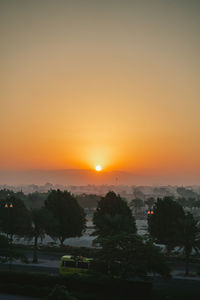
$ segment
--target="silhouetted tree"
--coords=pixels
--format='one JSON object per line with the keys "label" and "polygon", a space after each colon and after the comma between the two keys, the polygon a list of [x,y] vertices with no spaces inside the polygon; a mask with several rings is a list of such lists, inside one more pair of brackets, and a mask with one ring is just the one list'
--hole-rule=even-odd
{"label": "silhouetted tree", "polygon": [[139,211],[143,206],[144,208],[144,204],[143,200],[140,199],[140,198],[136,198],[132,200],[130,204],[130,206],[134,208],[136,216],[137,215]]}
{"label": "silhouetted tree", "polygon": [[0,228],[1,232],[6,233],[11,239],[12,240],[14,235],[21,237],[23,237],[30,234],[31,230],[31,222],[30,213],[26,207],[23,201],[13,196],[10,197],[6,199],[8,200],[2,200],[0,204]]}
{"label": "silhouetted tree", "polygon": [[77,202],[77,201],[68,191],[52,190],[48,196],[47,200],[45,202],[45,206],[53,215],[57,221],[53,233],[52,230],[48,234],[54,238],[58,238],[62,246],[66,238],[75,237],[81,236],[85,228],[86,219],[85,218],[85,214],[83,209]]}
{"label": "silhouetted tree", "polygon": [[185,215],[182,206],[175,201],[170,197],[166,197],[163,199],[158,199],[154,206],[154,214],[148,216],[148,230],[151,236],[156,243],[167,245],[166,246],[168,253],[178,244],[177,237],[177,232],[180,226],[180,220],[183,220]]}
{"label": "silhouetted tree", "polygon": [[40,193],[42,192],[34,192],[27,195],[27,201],[30,208],[30,209],[41,208],[44,206],[44,203],[48,196],[50,192]]}
{"label": "silhouetted tree", "polygon": [[186,205],[190,208],[191,212],[193,208],[198,207],[198,200],[195,199],[197,198],[189,198],[187,202],[188,202],[188,205]]}
{"label": "silhouetted tree", "polygon": [[7,200],[8,197],[12,197],[16,195],[15,194],[12,190],[6,189],[1,189],[0,192],[0,200]]}
{"label": "silhouetted tree", "polygon": [[156,198],[150,197],[145,200],[145,204],[147,205],[149,210],[152,209],[153,206],[156,200],[154,199]]}
{"label": "silhouetted tree", "polygon": [[91,194],[80,194],[82,195],[77,195],[76,198],[81,207],[85,208],[89,208],[90,209],[96,208],[97,204],[101,197],[99,195]]}
{"label": "silhouetted tree", "polygon": [[135,276],[145,276],[149,272],[157,273],[163,276],[169,276],[169,268],[166,263],[164,256],[161,252],[159,247],[156,247],[153,243],[149,241],[145,241],[141,236],[135,234],[129,233],[121,232],[112,236],[100,238],[99,241],[101,248],[99,252],[96,257],[97,262],[102,263],[107,265],[107,272],[112,275],[117,275],[123,278],[129,278]]}
{"label": "silhouetted tree", "polygon": [[200,229],[198,226],[197,221],[196,221],[191,213],[187,213],[184,218],[180,220],[180,223],[178,227],[177,234],[177,238],[179,246],[182,246],[184,250],[185,258],[185,275],[189,275],[189,262],[192,250],[194,248],[199,255],[200,243]]}
{"label": "silhouetted tree", "polygon": [[15,260],[19,259],[24,262],[27,262],[27,259],[25,255],[20,251],[14,248],[14,247],[11,240],[5,236],[0,234],[0,262],[2,263],[9,262],[9,270],[11,270],[11,265],[13,260]]}
{"label": "silhouetted tree", "polygon": [[177,189],[177,193],[182,197],[187,199],[192,198],[196,200],[198,199],[199,195],[191,189],[189,189],[182,187],[178,187]]}
{"label": "silhouetted tree", "polygon": [[142,200],[145,200],[145,195],[141,190],[139,187],[134,187],[133,190],[134,198],[138,198]]}
{"label": "silhouetted tree", "polygon": [[52,232],[53,234],[54,229],[57,225],[56,220],[53,216],[51,212],[47,209],[43,207],[44,208],[35,209],[31,210],[32,228],[31,236],[34,238],[34,247],[33,258],[33,262],[36,263],[38,262],[38,239],[40,238],[42,241],[43,237],[44,239],[45,233],[49,233]]}
{"label": "silhouetted tree", "polygon": [[188,206],[188,202],[186,198],[182,197],[180,197],[176,199],[177,203],[178,203],[184,208]]}
{"label": "silhouetted tree", "polygon": [[95,225],[95,233],[97,236],[95,242],[99,244],[101,247],[100,251],[96,254],[95,262],[105,265],[108,273],[112,275],[117,275],[126,278],[133,276],[142,276],[147,274],[147,272],[153,272],[165,275],[169,275],[169,270],[165,262],[164,257],[160,252],[159,248],[153,245],[150,241],[146,241],[141,237],[136,234],[136,230],[135,219],[132,215],[131,209],[128,207],[127,203],[113,192],[109,192],[105,197],[102,197],[98,204],[93,220]]}
{"label": "silhouetted tree", "polygon": [[118,196],[113,192],[108,192],[106,196],[101,198],[101,199],[98,203],[97,208],[94,214],[93,218],[93,222],[95,226],[95,231],[92,235],[96,235],[99,237],[111,236],[118,233],[120,231],[136,233],[136,228],[135,219],[132,215],[132,213],[126,201],[122,200],[118,194]]}

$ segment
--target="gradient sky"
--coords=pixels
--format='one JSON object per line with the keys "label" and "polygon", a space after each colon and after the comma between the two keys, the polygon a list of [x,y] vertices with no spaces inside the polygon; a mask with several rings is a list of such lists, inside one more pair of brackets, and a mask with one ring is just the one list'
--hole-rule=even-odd
{"label": "gradient sky", "polygon": [[200,56],[200,1],[196,0],[143,0],[97,0],[0,0],[0,34],[1,38],[0,57],[1,72],[0,85],[0,136],[1,140],[0,153],[0,169],[90,169],[99,163],[107,171],[120,170],[129,171],[138,174],[172,174],[177,176],[191,173],[196,183],[200,178]]}

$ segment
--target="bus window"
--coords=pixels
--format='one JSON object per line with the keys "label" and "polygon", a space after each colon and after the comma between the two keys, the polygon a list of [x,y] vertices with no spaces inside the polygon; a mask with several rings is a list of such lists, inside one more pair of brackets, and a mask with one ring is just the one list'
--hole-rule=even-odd
{"label": "bus window", "polygon": [[79,261],[78,260],[78,264],[77,267],[83,269],[88,269],[88,263],[87,262]]}
{"label": "bus window", "polygon": [[63,267],[70,267],[75,268],[76,266],[76,262],[74,261],[66,261],[68,260],[62,262],[62,264]]}

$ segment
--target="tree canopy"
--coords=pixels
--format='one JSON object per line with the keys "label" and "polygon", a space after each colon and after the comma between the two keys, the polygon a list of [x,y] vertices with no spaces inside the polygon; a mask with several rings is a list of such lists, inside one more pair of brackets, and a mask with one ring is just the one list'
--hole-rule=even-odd
{"label": "tree canopy", "polygon": [[185,258],[185,274],[188,275],[189,273],[189,261],[192,250],[193,248],[199,255],[200,245],[200,229],[198,225],[198,222],[196,221],[191,213],[186,213],[184,218],[180,220],[180,222],[177,233],[177,238],[179,246],[183,247]]}
{"label": "tree canopy", "polygon": [[135,212],[136,216],[137,215],[139,210],[143,207],[144,207],[144,203],[142,199],[138,198],[136,198],[132,200],[130,204],[130,206],[134,208]]}
{"label": "tree canopy", "polygon": [[150,197],[146,199],[145,202],[145,203],[148,207],[148,209],[152,209],[153,206],[155,202],[155,198],[151,197]]}
{"label": "tree canopy", "polygon": [[157,273],[163,276],[169,276],[169,268],[166,263],[165,259],[163,255],[160,251],[160,248],[155,246],[152,242],[145,240],[140,236],[132,233],[119,232],[119,233],[109,237],[100,238],[99,242],[102,247],[97,257],[97,261],[103,262],[107,267],[107,272],[112,275],[117,275],[121,277],[126,278],[137,276],[145,276],[149,272]]}
{"label": "tree canopy", "polygon": [[93,220],[95,227],[95,231],[93,235],[95,235],[103,237],[107,236],[111,236],[122,231],[136,233],[136,228],[135,219],[132,215],[132,213],[126,201],[125,201],[118,195],[113,192],[108,192],[104,198],[103,196],[98,203],[97,208],[94,214]]}
{"label": "tree canopy", "polygon": [[1,200],[0,211],[0,226],[1,232],[6,233],[12,238],[14,235],[18,236],[23,237],[30,234],[31,228],[31,222],[30,213],[24,204],[22,200],[17,198],[13,196],[11,196],[5,200]]}
{"label": "tree canopy", "polygon": [[177,232],[180,226],[180,220],[183,220],[185,215],[182,206],[170,197],[166,197],[163,199],[157,199],[157,201],[154,205],[154,214],[148,215],[148,230],[151,236],[156,243],[166,245],[168,251],[172,250],[178,243],[177,236]]}
{"label": "tree canopy", "polygon": [[50,229],[49,235],[54,238],[58,238],[62,246],[66,238],[75,237],[81,236],[85,228],[86,219],[85,218],[85,214],[83,209],[77,202],[77,201],[73,195],[67,191],[63,192],[59,190],[52,190],[48,196],[45,202],[45,206],[52,214],[56,218],[56,223],[52,231]]}
{"label": "tree canopy", "polygon": [[8,238],[4,235],[0,234],[0,263],[10,262],[9,263],[9,268],[11,271],[11,264],[13,260],[17,260],[19,259],[23,262],[27,262],[27,258],[23,252],[14,248],[12,244],[12,243],[11,239]]}
{"label": "tree canopy", "polygon": [[45,233],[49,233],[51,232],[53,233],[55,227],[57,226],[56,219],[55,219],[50,211],[44,207],[40,208],[31,210],[32,229],[31,234],[31,238],[34,238],[34,245],[33,262],[37,263],[38,261],[38,257],[37,253],[38,247],[38,240],[40,237],[41,241],[44,237]]}
{"label": "tree canopy", "polygon": [[96,262],[97,269],[103,270],[103,272],[107,271],[111,275],[117,275],[124,278],[127,278],[131,276],[143,276],[150,272],[154,272],[163,275],[169,275],[169,269],[165,262],[164,256],[160,253],[160,249],[152,244],[152,242],[143,239],[143,238],[136,234],[136,228],[135,219],[132,215],[132,213],[127,203],[113,192],[109,192],[105,197],[102,197],[98,204],[93,220],[95,225],[95,230],[94,235],[97,235],[95,242],[99,244],[101,247],[95,258],[94,267]]}

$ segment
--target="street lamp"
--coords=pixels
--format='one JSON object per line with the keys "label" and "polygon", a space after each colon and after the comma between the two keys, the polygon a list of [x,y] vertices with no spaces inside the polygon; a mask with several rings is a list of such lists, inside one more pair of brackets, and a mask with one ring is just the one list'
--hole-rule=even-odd
{"label": "street lamp", "polygon": [[11,203],[12,204],[7,204],[7,203],[3,206],[6,208],[13,208],[13,204]]}
{"label": "street lamp", "polygon": [[[4,208],[8,210],[7,219],[7,238],[8,238],[10,226],[10,209],[14,208],[13,207],[13,205],[10,201],[10,199],[8,203],[5,203]],[[12,260],[11,257],[11,253],[12,239],[10,239],[9,244],[9,270],[11,271]],[[8,194],[8,199],[10,196],[10,194]]]}
{"label": "street lamp", "polygon": [[[13,205],[10,201],[10,198],[7,203],[7,200],[4,206],[4,209],[5,207],[8,211],[7,218],[7,237],[8,237],[10,226],[9,227],[10,223],[10,209],[14,208],[13,207]],[[10,196],[9,194],[8,197]]]}

